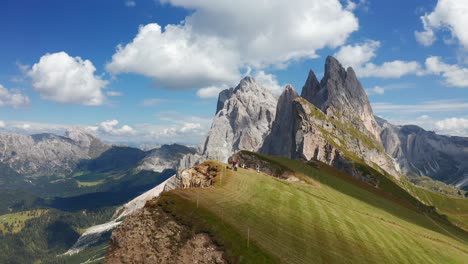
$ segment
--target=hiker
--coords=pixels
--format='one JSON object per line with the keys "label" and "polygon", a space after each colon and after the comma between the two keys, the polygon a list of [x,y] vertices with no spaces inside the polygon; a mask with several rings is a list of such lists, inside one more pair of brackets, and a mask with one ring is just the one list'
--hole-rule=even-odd
{"label": "hiker", "polygon": [[237,171],[237,163],[234,159],[232,162],[232,166],[234,171]]}
{"label": "hiker", "polygon": [[258,173],[260,172],[260,168],[258,164],[256,167],[257,174]]}
{"label": "hiker", "polygon": [[238,163],[236,163],[235,167],[235,171],[239,170],[238,169]]}

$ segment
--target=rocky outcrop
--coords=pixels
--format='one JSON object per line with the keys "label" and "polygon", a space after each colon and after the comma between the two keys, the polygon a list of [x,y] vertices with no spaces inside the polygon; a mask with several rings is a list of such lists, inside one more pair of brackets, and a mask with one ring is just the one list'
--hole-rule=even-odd
{"label": "rocky outcrop", "polygon": [[256,153],[245,151],[239,151],[229,158],[236,161],[242,167],[248,169],[252,169],[257,170],[271,176],[282,179],[287,180],[293,180],[298,181],[293,172],[287,168],[266,160],[260,156]]}
{"label": "rocky outcrop", "polygon": [[234,88],[230,87],[232,88],[226,89],[224,90],[219,93],[218,97],[217,106],[215,114],[216,114],[221,110],[224,108],[224,103],[228,100],[230,99],[233,94],[234,90]]}
{"label": "rocky outcrop", "polygon": [[361,161],[377,170],[382,169],[394,177],[399,178],[399,174],[394,165],[393,161],[385,152],[379,141],[375,140],[370,132],[360,132],[356,127],[349,123],[343,123],[333,118],[326,115],[319,109],[302,98],[297,98],[294,102],[293,108],[295,119],[293,123],[295,133],[294,136],[296,149],[292,155],[293,158],[309,160],[314,159],[345,170],[353,175],[358,175],[357,171],[347,168],[350,161]]}
{"label": "rocky outcrop", "polygon": [[320,84],[314,72],[315,71],[310,70],[309,73],[308,77],[302,89],[301,96],[303,98],[310,102],[312,102],[314,99],[316,95],[320,90]]}
{"label": "rocky outcrop", "polygon": [[288,86],[280,97],[277,107],[276,118],[273,123],[271,132],[267,137],[260,151],[265,154],[297,159],[316,160],[347,170],[351,174],[361,177],[360,173],[354,169],[350,161],[361,161],[374,168],[383,170],[397,178],[399,177],[398,170],[392,160],[385,152],[380,140],[380,128],[374,118],[366,93],[357,79],[352,68],[344,69],[337,60],[328,56],[325,67],[325,75],[320,84],[313,71],[310,71],[300,98],[292,87]]}
{"label": "rocky outcrop", "polygon": [[228,263],[223,257],[224,252],[215,245],[210,236],[204,233],[200,233],[192,234],[191,230],[183,225],[179,224],[174,218],[163,211],[158,206],[153,207],[145,207],[137,213],[130,216],[113,232],[110,245],[107,251],[104,263],[160,263],[173,264],[185,263],[189,264],[194,263]]}
{"label": "rocky outcrop", "polygon": [[196,154],[196,149],[177,144],[170,145],[164,145],[159,148],[151,149],[146,156],[141,162],[137,168],[138,171],[145,170],[153,171],[157,172],[161,172],[167,169],[176,169],[180,161],[185,155],[190,154]]}
{"label": "rocky outcrop", "polygon": [[182,188],[202,187],[208,187],[214,185],[214,179],[217,175],[220,169],[209,162],[205,162],[188,169],[184,170],[180,175],[181,182]]}
{"label": "rocky outcrop", "polygon": [[266,138],[260,150],[261,153],[265,153],[270,155],[281,156],[291,158],[291,156],[295,147],[294,142],[294,130],[291,121],[294,120],[293,105],[294,100],[299,97],[297,93],[291,85],[287,85],[279,98],[276,109],[276,116],[274,122],[273,122],[271,131]]}
{"label": "rocky outcrop", "polygon": [[207,160],[216,160],[224,162],[234,153],[241,150],[257,151],[261,146],[266,136],[270,131],[272,123],[275,118],[277,100],[269,90],[256,83],[254,79],[250,77],[244,77],[235,89],[222,91],[218,102],[217,114],[214,118],[209,134],[202,148],[202,159]]}
{"label": "rocky outcrop", "polygon": [[400,167],[403,174],[407,175],[422,176],[427,176],[433,179],[457,186],[459,189],[468,186],[468,138],[460,137],[454,137],[439,135],[416,126],[412,125],[397,126],[391,124],[385,120],[378,118],[378,121],[382,128],[381,139],[386,152],[393,157]]}
{"label": "rocky outcrop", "polygon": [[375,139],[380,142],[380,129],[374,117],[373,112],[365,92],[354,71],[350,66],[347,70],[334,58],[328,55],[325,65],[325,74],[319,85],[316,79],[315,74],[311,72],[304,86],[302,93],[303,97],[323,111],[326,115],[344,122],[350,122],[362,132],[370,132]]}
{"label": "rocky outcrop", "polygon": [[80,160],[84,160],[94,158],[98,156],[110,147],[101,142],[98,138],[84,130],[75,128],[66,132],[64,137],[52,134],[38,134],[32,135],[10,134],[0,134],[0,162],[8,166],[18,173],[28,177],[49,176],[62,176],[72,172]]}

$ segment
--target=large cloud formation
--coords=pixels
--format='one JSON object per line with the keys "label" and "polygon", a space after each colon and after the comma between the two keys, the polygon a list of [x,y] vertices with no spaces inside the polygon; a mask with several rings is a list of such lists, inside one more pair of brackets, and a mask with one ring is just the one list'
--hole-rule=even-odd
{"label": "large cloud formation", "polygon": [[397,60],[385,62],[379,65],[372,63],[371,60],[376,56],[376,52],[380,46],[380,41],[369,40],[359,44],[349,45],[342,46],[335,54],[336,57],[345,67],[350,66],[354,68],[359,77],[368,77],[391,78],[399,78],[406,75],[413,74],[421,75],[423,72],[421,65],[415,61],[407,61]]}
{"label": "large cloud formation", "polygon": [[451,32],[452,37],[458,40],[465,50],[468,50],[468,32],[466,28],[468,24],[468,1],[464,0],[439,0],[433,12],[424,15],[420,17],[423,25],[424,31],[415,31],[415,36],[418,42],[426,46],[431,46],[436,39],[436,30],[447,30]]}
{"label": "large cloud formation", "polygon": [[220,1],[214,0],[160,0],[161,3],[185,8],[194,11],[182,23],[175,25],[167,25],[164,29],[154,23],[142,26],[134,39],[126,45],[119,45],[111,61],[107,66],[107,70],[114,74],[125,73],[137,73],[153,78],[155,82],[167,88],[199,88],[226,85],[233,85],[240,79],[242,69],[250,67],[256,70],[262,70],[270,66],[283,67],[292,60],[317,57],[316,51],[325,47],[334,48],[344,44],[350,34],[358,29],[358,20],[350,10],[345,8],[338,0],[321,1],[317,0],[303,0],[293,1],[281,0],[270,2],[259,0]]}
{"label": "large cloud formation", "polygon": [[31,69],[27,72],[28,76],[32,79],[32,86],[43,98],[55,101],[61,103],[91,105],[100,105],[104,103],[105,97],[103,90],[109,82],[94,74],[96,70],[92,62],[88,60],[84,60],[79,57],[71,57],[65,52],[57,52],[59,53],[46,54],[40,58],[39,62],[33,65]]}

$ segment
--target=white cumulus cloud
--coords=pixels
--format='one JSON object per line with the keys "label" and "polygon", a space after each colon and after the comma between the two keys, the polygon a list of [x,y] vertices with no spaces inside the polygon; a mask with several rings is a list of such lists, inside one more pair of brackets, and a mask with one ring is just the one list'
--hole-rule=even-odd
{"label": "white cumulus cloud", "polygon": [[222,90],[227,89],[228,87],[224,85],[220,86],[210,86],[202,88],[199,89],[196,94],[197,94],[198,97],[203,98],[217,98],[219,94]]}
{"label": "white cumulus cloud", "polygon": [[359,44],[342,46],[334,55],[345,67],[353,67],[358,77],[369,77],[392,78],[399,78],[405,75],[414,74],[424,74],[421,65],[415,61],[408,61],[396,60],[383,63],[379,65],[369,62],[376,56],[376,52],[380,46],[380,41],[369,40]]}
{"label": "white cumulus cloud", "polygon": [[82,59],[79,57],[72,57],[64,52],[57,52],[59,53],[47,54],[41,57],[38,63],[34,64],[31,69],[27,72],[28,76],[32,79],[32,86],[43,98],[66,104],[102,105],[106,97],[102,91],[109,82],[94,74],[96,69],[91,61]]}
{"label": "white cumulus cloud", "polygon": [[436,39],[436,31],[441,30],[447,30],[451,32],[452,37],[458,40],[465,50],[468,50],[468,32],[466,28],[468,24],[468,1],[464,0],[438,0],[437,4],[433,12],[424,15],[420,17],[423,25],[423,31],[415,31],[415,35],[418,42],[426,46],[430,46]]}
{"label": "white cumulus cloud", "polygon": [[458,118],[454,117],[452,118],[447,118],[436,122],[435,125],[437,131],[443,133],[451,135],[468,136],[468,119],[464,118]]}
{"label": "white cumulus cloud", "polygon": [[131,135],[135,133],[136,131],[131,127],[127,125],[124,125],[120,127],[118,127],[119,121],[115,119],[111,120],[109,120],[102,122],[97,126],[93,127],[89,127],[90,129],[100,133],[103,133],[113,135]]}
{"label": "white cumulus cloud", "polygon": [[363,64],[368,62],[376,56],[376,52],[380,45],[380,41],[369,40],[361,44],[349,45],[342,46],[334,55],[343,65],[348,66],[355,68],[361,67]]}
{"label": "white cumulus cloud", "polygon": [[255,81],[258,83],[262,86],[272,91],[274,94],[278,95],[282,93],[283,89],[279,83],[275,75],[271,74],[268,74],[261,70],[259,72],[258,70],[254,76]]}
{"label": "white cumulus cloud", "polygon": [[30,104],[30,100],[29,97],[23,94],[19,91],[13,91],[4,87],[4,86],[0,84],[0,106],[10,106],[14,108],[17,108],[26,106]]}
{"label": "white cumulus cloud", "polygon": [[443,76],[447,85],[457,87],[468,87],[468,68],[464,68],[460,66],[456,65],[452,65],[442,62],[440,57],[432,56],[427,58],[425,63],[428,72],[432,74],[441,75]]}
{"label": "white cumulus cloud", "polygon": [[334,48],[345,43],[350,34],[358,29],[358,20],[350,10],[346,10],[338,0],[321,1],[317,0],[300,0],[294,1],[280,0],[272,2],[256,0],[223,1],[211,0],[160,0],[161,3],[194,10],[182,23],[175,25],[167,25],[164,29],[155,23],[141,26],[137,35],[131,42],[125,45],[119,45],[107,68],[112,74],[137,73],[152,78],[158,84],[167,88],[199,88],[224,85],[233,86],[240,78],[242,69],[249,67],[260,70],[270,66],[285,66],[292,60],[317,57],[316,51],[325,47]]}
{"label": "white cumulus cloud", "polygon": [[0,120],[0,128],[5,128],[6,127],[6,123],[2,120]]}

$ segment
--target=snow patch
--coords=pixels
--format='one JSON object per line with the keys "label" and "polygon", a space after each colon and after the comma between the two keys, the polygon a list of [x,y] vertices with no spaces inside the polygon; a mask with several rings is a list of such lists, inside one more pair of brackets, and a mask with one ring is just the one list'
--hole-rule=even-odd
{"label": "snow patch", "polygon": [[99,241],[100,238],[106,233],[112,230],[120,224],[125,217],[134,213],[138,210],[144,207],[145,203],[152,198],[157,197],[166,189],[166,185],[174,181],[176,176],[174,175],[155,187],[133,199],[117,209],[116,210],[110,222],[90,227],[84,232],[70,249],[62,255],[73,255],[78,253],[85,249],[89,246]]}

